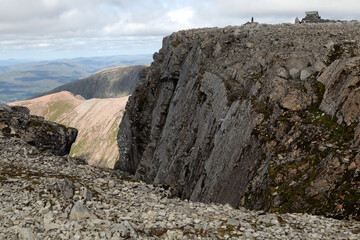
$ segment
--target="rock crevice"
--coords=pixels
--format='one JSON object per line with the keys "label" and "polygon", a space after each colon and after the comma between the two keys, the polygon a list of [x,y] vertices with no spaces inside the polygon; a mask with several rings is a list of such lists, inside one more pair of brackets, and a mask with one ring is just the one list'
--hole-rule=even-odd
{"label": "rock crevice", "polygon": [[347,217],[360,218],[360,193],[358,188],[360,156],[357,152],[359,140],[359,109],[358,86],[360,31],[358,22],[347,23],[262,25],[254,23],[236,27],[198,29],[177,32],[164,39],[162,50],[157,53],[146,77],[139,82],[128,103],[118,136],[120,158],[115,167],[133,174],[135,178],[151,183],[166,184],[174,188],[180,197],[196,201],[228,203],[235,207],[243,206],[254,209],[261,209],[274,212],[306,212],[341,218]]}

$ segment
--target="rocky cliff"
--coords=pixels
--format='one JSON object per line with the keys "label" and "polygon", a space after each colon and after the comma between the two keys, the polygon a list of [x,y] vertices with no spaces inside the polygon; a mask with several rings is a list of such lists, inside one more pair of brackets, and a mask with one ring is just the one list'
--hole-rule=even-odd
{"label": "rocky cliff", "polygon": [[349,23],[260,25],[256,23],[235,27],[200,29],[177,32],[164,39],[162,49],[157,53],[147,75],[140,80],[134,93],[130,98],[118,135],[120,157],[114,168],[133,173],[135,178],[154,183],[168,184],[175,189],[180,197],[196,201],[228,203],[235,207],[242,206],[274,212],[307,212],[339,218],[360,218],[360,155],[359,151],[360,133],[359,117],[360,113],[360,25],[357,21]]}
{"label": "rocky cliff", "polygon": [[83,161],[67,156],[57,156],[47,153],[43,153],[33,146],[14,136],[9,136],[0,130],[0,239],[24,239],[29,240],[52,239],[102,239],[106,240],[125,239],[178,239],[182,240],[195,239],[349,239],[354,240],[360,238],[360,222],[343,221],[305,214],[270,214],[242,209],[235,210],[228,205],[208,204],[183,201],[177,198],[172,198],[168,190],[161,186],[148,185],[142,182],[128,181],[124,180],[122,172],[85,165]]}
{"label": "rocky cliff", "polygon": [[27,108],[18,106],[11,107],[6,105],[0,104],[0,130],[5,137],[13,137],[21,139],[27,143],[36,147],[41,151],[62,156],[69,153],[72,144],[75,140],[77,135],[77,130],[73,128],[66,128],[65,126],[46,121],[40,117],[29,115],[29,111]]}
{"label": "rocky cliff", "polygon": [[71,148],[70,156],[83,158],[91,165],[102,167],[113,167],[119,156],[116,137],[128,97],[103,99],[92,99],[86,100],[80,96],[74,96],[71,92],[64,91],[58,93],[52,94],[37,98],[18,102],[11,103],[8,105],[17,106],[24,106],[28,108],[31,114],[43,117],[47,120],[63,124],[68,127],[72,127],[78,129],[78,135],[74,143]]}
{"label": "rocky cliff", "polygon": [[87,78],[81,79],[77,81],[60,86],[50,91],[32,97],[35,98],[59,92],[64,91],[68,91],[75,95],[80,95],[86,99],[97,98],[110,98],[123,97],[128,95],[132,93],[135,88],[136,84],[141,76],[145,74],[146,76],[146,66],[142,66],[122,66],[109,68],[105,69],[93,74]]}

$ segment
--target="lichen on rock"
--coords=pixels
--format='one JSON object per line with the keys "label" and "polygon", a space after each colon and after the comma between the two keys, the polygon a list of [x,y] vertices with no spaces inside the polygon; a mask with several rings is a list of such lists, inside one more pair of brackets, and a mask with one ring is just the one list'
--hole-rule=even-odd
{"label": "lichen on rock", "polygon": [[130,98],[118,136],[120,158],[114,167],[134,174],[134,178],[153,183],[167,184],[174,188],[180,197],[203,202],[228,203],[235,207],[244,206],[253,209],[284,212],[307,212],[339,218],[360,218],[359,165],[360,156],[357,151],[359,144],[359,98],[358,63],[360,39],[359,22],[344,23],[267,25],[254,23],[236,27],[199,29],[176,32],[165,38],[162,49],[157,53],[146,77],[140,80],[134,93]]}

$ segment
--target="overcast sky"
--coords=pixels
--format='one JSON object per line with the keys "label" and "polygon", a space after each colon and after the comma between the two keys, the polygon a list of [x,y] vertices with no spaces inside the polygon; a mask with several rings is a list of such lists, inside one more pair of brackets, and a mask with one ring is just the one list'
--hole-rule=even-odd
{"label": "overcast sky", "polygon": [[327,19],[360,20],[360,0],[354,0],[23,0],[0,0],[0,59],[16,58],[51,59],[90,56],[141,54],[151,54],[160,49],[163,37],[175,31],[191,28],[236,25],[244,24],[252,18],[261,23],[273,23],[293,22],[296,16],[303,18],[305,11],[318,10],[321,17]]}

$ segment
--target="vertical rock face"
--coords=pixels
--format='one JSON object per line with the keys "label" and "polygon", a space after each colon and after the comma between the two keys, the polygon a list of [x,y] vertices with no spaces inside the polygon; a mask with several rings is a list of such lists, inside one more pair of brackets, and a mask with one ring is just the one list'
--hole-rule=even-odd
{"label": "vertical rock face", "polygon": [[240,27],[215,28],[181,31],[165,38],[162,49],[157,53],[146,77],[140,80],[134,93],[130,98],[118,134],[120,158],[114,167],[133,173],[135,178],[149,182],[167,184],[174,188],[180,197],[197,201],[227,203],[235,207],[243,206],[254,209],[261,209],[277,212],[308,212],[341,218],[350,217],[359,218],[360,196],[359,183],[360,179],[359,128],[360,50],[360,25],[356,22],[334,24],[272,25],[247,24]]}
{"label": "vertical rock face", "polygon": [[50,153],[61,156],[69,154],[72,143],[75,141],[77,134],[77,130],[73,128],[66,128],[65,126],[46,121],[40,117],[29,115],[29,111],[27,108],[18,106],[11,107],[6,105],[0,104],[0,130],[2,134],[8,137],[13,137],[20,138],[26,142],[36,147],[41,151]]}

